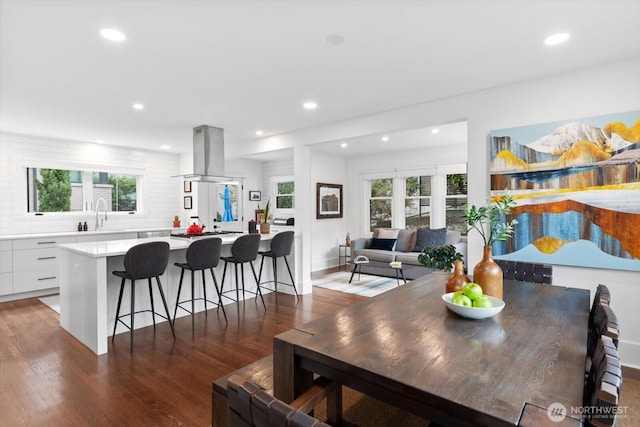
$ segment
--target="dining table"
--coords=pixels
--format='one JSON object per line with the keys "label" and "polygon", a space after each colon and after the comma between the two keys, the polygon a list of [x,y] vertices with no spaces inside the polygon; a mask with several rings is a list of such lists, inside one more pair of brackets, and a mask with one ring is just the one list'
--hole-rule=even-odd
{"label": "dining table", "polygon": [[558,426],[559,416],[570,422],[575,411],[582,407],[590,299],[589,290],[568,287],[504,280],[504,309],[495,316],[480,320],[465,318],[450,311],[442,300],[447,276],[429,274],[401,286],[280,334],[274,337],[273,376],[275,397],[289,403],[311,385],[314,376],[321,375],[387,403],[444,426],[518,426],[523,418],[537,417],[536,425]]}

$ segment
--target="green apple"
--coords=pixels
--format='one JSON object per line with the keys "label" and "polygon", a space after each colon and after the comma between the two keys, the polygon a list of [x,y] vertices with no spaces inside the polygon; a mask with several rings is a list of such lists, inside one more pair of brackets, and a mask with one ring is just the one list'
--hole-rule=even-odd
{"label": "green apple", "polygon": [[473,307],[482,308],[492,308],[493,306],[491,300],[485,295],[482,296],[473,301]]}
{"label": "green apple", "polygon": [[465,284],[463,288],[463,291],[466,296],[473,301],[483,296],[483,291],[480,285],[476,283],[471,282],[466,284]]}
{"label": "green apple", "polygon": [[465,295],[463,294],[453,295],[452,302],[454,304],[459,305],[467,307],[472,307],[472,301]]}

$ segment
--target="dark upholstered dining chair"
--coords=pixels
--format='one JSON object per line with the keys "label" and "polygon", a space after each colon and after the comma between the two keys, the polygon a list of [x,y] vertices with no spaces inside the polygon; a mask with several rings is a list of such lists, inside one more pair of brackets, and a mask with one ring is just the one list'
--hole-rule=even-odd
{"label": "dark upholstered dining chair", "polygon": [[[168,320],[174,338],[175,340],[175,333],[160,280],[159,276],[163,275],[166,269],[168,263],[170,248],[169,243],[162,241],[155,241],[153,242],[143,243],[132,247],[127,251],[124,257],[124,271],[113,271],[113,274],[122,278],[119,294],[112,338],[112,343],[114,340],[117,326],[119,321],[121,323],[131,331],[130,340],[130,348],[133,352],[134,316],[136,313],[147,312],[151,312],[154,326],[154,331],[156,326],[155,317],[157,315]],[[135,288],[136,280],[147,279],[150,299],[151,309],[135,311]],[[130,313],[126,314],[120,315],[120,311],[125,282],[128,278],[131,282],[130,293]],[[152,278],[155,278],[164,307],[166,316],[155,312],[152,284]],[[130,316],[130,325],[128,325],[121,320],[124,316]]]}
{"label": "dark upholstered dining chair", "polygon": [[[294,231],[284,231],[276,234],[271,241],[269,251],[260,251],[259,253],[262,257],[258,276],[260,281],[262,278],[262,274],[265,256],[271,258],[272,264],[274,289],[276,294],[276,303],[277,301],[278,283],[293,287],[296,297],[299,296],[295,285],[295,281],[290,268],[287,258],[291,251],[294,238]],[[279,282],[277,272],[277,258],[283,258],[291,280],[291,283]],[[272,283],[270,282],[259,282],[262,283]]]}
{"label": "dark upholstered dining chair", "polygon": [[[222,286],[223,288],[228,264],[233,264],[235,268],[235,289],[236,299],[226,296],[227,293],[233,292],[233,290],[227,291],[222,291],[221,295],[237,303],[240,301],[239,294],[239,287],[238,266],[240,266],[240,271],[242,279],[242,286],[243,300],[245,292],[248,292],[260,297],[266,310],[266,307],[261,290],[260,283],[253,263],[257,258],[260,242],[260,234],[246,234],[239,237],[232,243],[231,250],[231,256],[221,257],[221,260],[225,262],[223,271]],[[249,264],[257,286],[257,291],[253,292],[245,290],[244,267],[245,262]]]}
{"label": "dark upholstered dining chair", "polygon": [[503,260],[496,259],[495,262],[498,263],[503,271],[503,275],[504,279],[534,283],[548,284],[552,284],[552,266],[545,264],[527,263],[527,262]]}

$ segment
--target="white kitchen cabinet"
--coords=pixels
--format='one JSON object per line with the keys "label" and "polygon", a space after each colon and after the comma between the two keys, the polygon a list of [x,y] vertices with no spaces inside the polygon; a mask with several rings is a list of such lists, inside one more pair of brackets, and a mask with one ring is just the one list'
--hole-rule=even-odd
{"label": "white kitchen cabinet", "polygon": [[56,237],[54,238],[20,239],[13,240],[13,265],[12,269],[13,277],[13,293],[19,293],[59,287],[59,269],[57,257],[57,245],[63,243],[75,243],[76,237]]}
{"label": "white kitchen cabinet", "polygon": [[2,240],[0,243],[0,295],[5,295],[13,293],[12,269],[13,267],[12,240]]}

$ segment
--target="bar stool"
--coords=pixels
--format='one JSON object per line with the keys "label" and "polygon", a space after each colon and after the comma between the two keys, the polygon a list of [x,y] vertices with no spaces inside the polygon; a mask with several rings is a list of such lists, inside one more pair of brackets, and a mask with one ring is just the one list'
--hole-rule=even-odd
{"label": "bar stool", "polygon": [[[168,263],[170,247],[169,243],[161,241],[145,243],[134,246],[127,251],[124,258],[124,265],[125,271],[113,271],[112,273],[117,276],[122,278],[119,295],[112,339],[112,343],[115,337],[118,321],[131,331],[130,344],[131,353],[133,349],[134,314],[144,312],[151,312],[155,331],[155,314],[168,320],[174,338],[175,340],[175,333],[159,277],[165,272]],[[151,306],[151,309],[135,311],[135,282],[140,279],[147,279],[148,283]],[[127,314],[120,315],[120,311],[125,282],[128,278],[131,282],[131,286],[130,301],[131,311]],[[151,278],[155,277],[166,314],[165,316],[155,312]],[[130,327],[120,319],[127,316],[131,316]]]}
{"label": "bar stool", "polygon": [[257,292],[245,291],[260,297],[266,310],[266,306],[262,294],[258,277],[257,277],[253,263],[257,259],[260,241],[260,234],[245,234],[237,238],[233,243],[231,247],[231,257],[220,257],[225,263],[223,273],[222,286],[223,288],[228,264],[233,263],[235,268],[236,286],[235,292],[236,294],[236,299],[224,295],[234,290],[224,291],[221,294],[222,296],[238,303],[239,300],[238,264],[241,268],[243,300],[245,293],[244,264],[249,262],[257,287]]}
{"label": "bar stool", "polygon": [[[259,281],[261,279],[265,257],[270,257],[272,260],[272,267],[274,280],[265,282],[264,283],[272,283],[273,281],[276,295],[276,304],[277,302],[277,289],[278,283],[284,285],[293,287],[296,297],[299,298],[291,270],[287,258],[290,254],[294,238],[294,231],[284,231],[276,234],[271,241],[269,251],[260,251],[259,253],[262,257],[259,275]],[[277,268],[277,259],[281,257],[284,259],[291,281],[291,284],[278,281]]]}
{"label": "bar stool", "polygon": [[[181,308],[191,314],[192,322],[192,333],[194,329],[195,302],[197,300],[204,300],[205,316],[207,316],[207,302],[214,304],[218,307],[222,306],[222,309],[225,320],[228,323],[226,312],[221,302],[221,294],[213,268],[218,266],[220,258],[222,242],[221,238],[206,238],[201,240],[196,240],[191,243],[187,249],[186,254],[186,263],[175,263],[174,265],[181,268],[180,280],[179,284],[173,321],[175,326],[175,321],[178,308]],[[190,270],[191,274],[191,298],[180,302],[180,296],[185,270]],[[213,279],[215,289],[218,296],[218,303],[207,299],[206,289],[205,272],[208,268]],[[202,280],[203,298],[196,298],[194,292],[194,271],[202,271]],[[191,301],[191,310],[181,306]]]}

